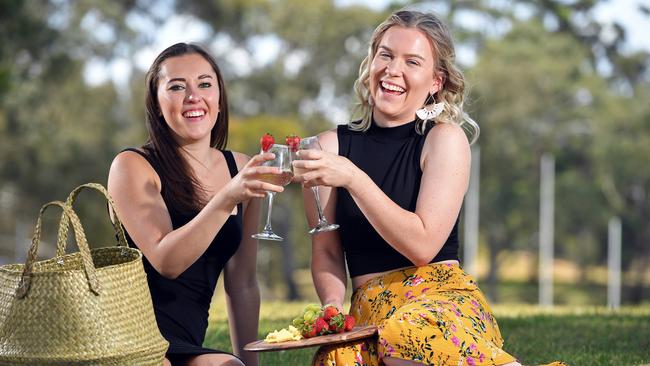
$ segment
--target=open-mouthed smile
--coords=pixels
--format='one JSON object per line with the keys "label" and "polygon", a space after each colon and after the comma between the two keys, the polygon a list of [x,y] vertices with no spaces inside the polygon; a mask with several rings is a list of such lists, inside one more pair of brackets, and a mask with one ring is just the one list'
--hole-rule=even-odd
{"label": "open-mouthed smile", "polygon": [[395,95],[399,95],[403,94],[406,90],[402,87],[398,85],[385,81],[381,81],[380,83],[380,87],[382,91],[386,93]]}
{"label": "open-mouthed smile", "polygon": [[182,114],[184,118],[191,120],[198,120],[202,119],[205,115],[206,114],[205,110],[201,109],[192,109],[190,110],[184,111]]}

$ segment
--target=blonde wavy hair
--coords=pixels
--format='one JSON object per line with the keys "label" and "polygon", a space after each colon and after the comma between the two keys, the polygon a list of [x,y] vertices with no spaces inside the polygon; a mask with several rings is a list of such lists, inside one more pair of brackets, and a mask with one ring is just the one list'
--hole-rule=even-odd
{"label": "blonde wavy hair", "polygon": [[[463,74],[455,64],[455,50],[450,31],[444,23],[433,14],[407,10],[401,10],[392,14],[375,29],[371,39],[367,55],[362,62],[359,69],[359,75],[354,84],[354,88],[358,101],[355,109],[361,120],[348,123],[349,129],[357,131],[365,131],[371,126],[373,104],[370,93],[369,84],[370,75],[369,69],[377,51],[380,41],[387,30],[395,25],[407,28],[416,28],[424,33],[428,38],[432,46],[434,56],[438,58],[434,64],[436,69],[433,71],[442,74],[442,86],[435,96],[429,95],[424,102],[427,106],[438,101],[444,103],[444,111],[434,119],[434,123],[449,123],[459,125],[466,131],[470,144],[475,142],[480,132],[479,125],[463,111],[465,83]],[[416,117],[416,131],[422,135],[427,130],[427,123]]]}

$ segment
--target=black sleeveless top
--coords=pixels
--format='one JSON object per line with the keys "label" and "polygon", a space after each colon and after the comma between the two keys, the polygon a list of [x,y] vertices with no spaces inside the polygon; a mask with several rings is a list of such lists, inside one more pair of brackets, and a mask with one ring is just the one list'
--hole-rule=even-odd
{"label": "black sleeveless top", "polygon": [[[220,351],[202,347],[208,323],[208,312],[218,278],[227,262],[237,250],[242,238],[242,224],[243,210],[241,202],[237,207],[237,215],[231,215],[217,234],[206,251],[187,269],[175,279],[168,279],[159,274],[145,257],[143,257],[144,266],[152,298],[157,324],[162,334],[170,343],[167,356],[173,364],[188,357],[209,353],[225,353]],[[174,230],[183,226],[199,213],[181,214],[165,199]],[[232,178],[239,172],[232,152],[222,151],[227,163]],[[136,149],[125,149],[142,155],[160,176],[158,164],[146,153]],[[127,232],[127,239],[131,247],[136,246]],[[163,176],[161,177],[163,198],[165,187]]]}
{"label": "black sleeveless top", "polygon": [[[346,157],[367,174],[379,188],[399,206],[409,211],[415,212],[422,175],[420,163],[421,153],[429,128],[423,136],[416,133],[414,121],[397,127],[383,128],[376,125],[373,120],[371,127],[365,132],[350,130],[347,125],[339,125],[337,131],[339,147],[339,155]],[[356,204],[347,190],[339,187],[337,191],[336,210],[336,223],[340,225],[339,233],[349,271],[351,277],[371,273],[387,271],[415,265],[387,243],[372,226]],[[446,242],[430,263],[446,260],[458,260],[458,218]]]}

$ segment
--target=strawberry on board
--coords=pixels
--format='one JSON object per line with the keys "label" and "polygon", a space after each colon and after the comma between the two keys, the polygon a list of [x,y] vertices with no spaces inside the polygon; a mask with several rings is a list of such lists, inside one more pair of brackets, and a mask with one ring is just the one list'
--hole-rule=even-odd
{"label": "strawberry on board", "polygon": [[331,305],[327,305],[323,307],[323,318],[327,321],[334,317],[340,313],[339,309],[335,306]]}
{"label": "strawberry on board", "polygon": [[271,134],[267,133],[261,137],[260,142],[261,148],[263,152],[267,152],[275,142],[274,138]]}
{"label": "strawberry on board", "polygon": [[345,320],[345,316],[344,314],[339,312],[339,313],[333,316],[328,320],[329,328],[332,333],[341,333],[345,331],[344,326]]}
{"label": "strawberry on board", "polygon": [[301,333],[304,338],[310,338],[314,337],[318,335],[315,323],[305,322],[304,322]]}
{"label": "strawberry on board", "polygon": [[286,137],[285,142],[285,143],[289,148],[292,152],[297,152],[299,148],[300,144],[300,137],[296,135],[291,135]]}
{"label": "strawberry on board", "polygon": [[345,331],[349,331],[352,330],[355,324],[355,320],[352,316],[348,315],[345,315],[344,325],[344,329]]}
{"label": "strawberry on board", "polygon": [[317,335],[322,335],[329,334],[329,328],[328,324],[322,317],[318,317],[315,322],[314,324],[314,328]]}

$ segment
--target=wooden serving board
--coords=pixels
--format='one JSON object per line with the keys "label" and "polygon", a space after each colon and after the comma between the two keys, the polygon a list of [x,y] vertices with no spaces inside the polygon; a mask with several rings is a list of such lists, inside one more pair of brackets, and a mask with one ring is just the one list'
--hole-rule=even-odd
{"label": "wooden serving board", "polygon": [[296,341],[291,341],[275,343],[268,343],[263,340],[252,342],[248,344],[243,349],[247,351],[258,352],[278,351],[327,345],[341,343],[371,337],[377,334],[377,326],[357,326],[350,331],[342,333],[319,336],[311,338],[306,338]]}

